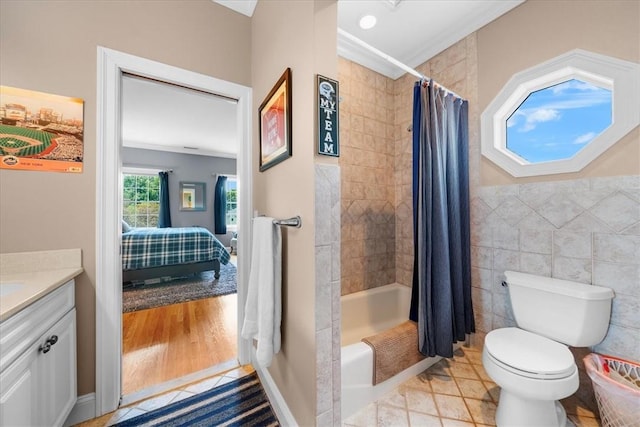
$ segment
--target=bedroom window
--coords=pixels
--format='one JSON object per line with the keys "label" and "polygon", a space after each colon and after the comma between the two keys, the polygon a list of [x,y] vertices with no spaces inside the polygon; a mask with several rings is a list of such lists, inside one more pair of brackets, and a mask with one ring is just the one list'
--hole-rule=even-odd
{"label": "bedroom window", "polygon": [[237,220],[238,222],[237,213],[237,182],[236,178],[228,177],[226,184],[226,198],[227,202],[226,207],[226,225],[234,230],[237,226]]}
{"label": "bedroom window", "polygon": [[515,177],[521,177],[578,172],[611,147],[637,125],[640,114],[640,105],[637,101],[640,69],[638,64],[581,50],[574,50],[514,75],[481,115],[481,151],[484,156]]}
{"label": "bedroom window", "polygon": [[123,185],[123,219],[132,227],[157,227],[159,215],[159,189],[160,185],[158,176],[150,174],[124,174]]}

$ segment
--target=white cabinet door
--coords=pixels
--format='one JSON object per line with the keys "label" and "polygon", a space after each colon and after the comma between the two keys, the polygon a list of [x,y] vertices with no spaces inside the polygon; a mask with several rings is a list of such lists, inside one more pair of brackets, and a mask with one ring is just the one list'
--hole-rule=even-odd
{"label": "white cabinet door", "polygon": [[0,375],[0,426],[62,426],[75,403],[77,395],[76,376],[76,330],[75,309],[73,309],[54,325]]}
{"label": "white cabinet door", "polygon": [[38,353],[37,346],[33,346],[24,353],[3,372],[0,376],[0,426],[27,426],[29,427],[38,425],[36,410],[35,398],[37,393],[37,377]]}
{"label": "white cabinet door", "polygon": [[47,353],[40,352],[38,372],[41,380],[39,390],[40,408],[42,412],[41,425],[52,426],[62,426],[77,400],[76,371],[76,310],[74,309],[69,312],[44,335],[41,344],[56,337],[55,344],[51,345]]}

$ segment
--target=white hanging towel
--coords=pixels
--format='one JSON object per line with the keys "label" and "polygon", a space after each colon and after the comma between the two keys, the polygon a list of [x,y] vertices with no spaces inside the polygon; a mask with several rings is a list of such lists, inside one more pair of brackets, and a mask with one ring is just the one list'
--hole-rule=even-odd
{"label": "white hanging towel", "polygon": [[255,217],[253,221],[253,233],[252,250],[247,298],[245,308],[245,316],[241,336],[246,339],[253,339],[257,340],[256,357],[257,364],[262,367],[269,367],[274,355],[279,352],[281,341],[280,327],[281,323],[281,231],[278,225],[273,224],[274,219],[269,217]]}

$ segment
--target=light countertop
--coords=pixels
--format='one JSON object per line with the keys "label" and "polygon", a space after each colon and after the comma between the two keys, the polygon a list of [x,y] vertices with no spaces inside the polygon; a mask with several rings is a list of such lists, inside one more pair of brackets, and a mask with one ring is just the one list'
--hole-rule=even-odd
{"label": "light countertop", "polygon": [[0,254],[0,322],[4,321],[21,310],[59,287],[83,272],[81,264],[81,249],[67,249],[62,250]]}

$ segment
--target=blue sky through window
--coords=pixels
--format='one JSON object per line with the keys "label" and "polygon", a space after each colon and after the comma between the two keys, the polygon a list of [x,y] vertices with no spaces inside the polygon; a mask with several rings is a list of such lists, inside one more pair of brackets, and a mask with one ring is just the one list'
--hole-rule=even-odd
{"label": "blue sky through window", "polygon": [[611,91],[577,79],[573,79],[562,83],[531,93],[507,120],[506,143],[507,149],[515,153],[529,162],[534,163],[571,158],[594,138],[612,124],[612,95]]}

